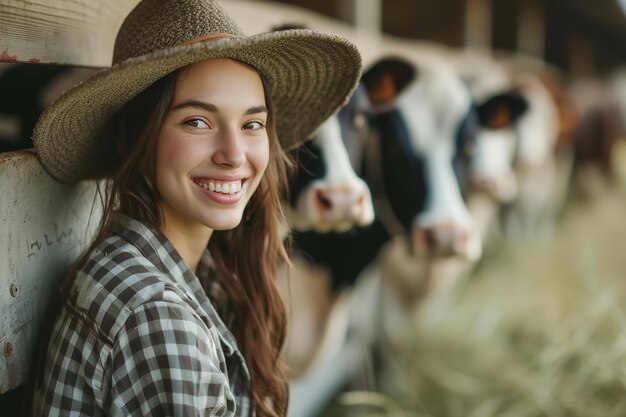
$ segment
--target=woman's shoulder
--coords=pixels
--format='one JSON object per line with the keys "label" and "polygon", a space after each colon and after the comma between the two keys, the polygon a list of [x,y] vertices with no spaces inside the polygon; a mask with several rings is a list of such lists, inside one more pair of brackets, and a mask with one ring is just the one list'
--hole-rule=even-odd
{"label": "woman's shoulder", "polygon": [[124,318],[130,314],[136,309],[148,303],[167,301],[171,296],[166,294],[176,290],[165,274],[142,253],[140,249],[116,235],[110,235],[103,240],[93,248],[77,271],[70,292],[70,303],[80,311],[87,312],[89,317],[99,327],[102,334],[114,334]]}

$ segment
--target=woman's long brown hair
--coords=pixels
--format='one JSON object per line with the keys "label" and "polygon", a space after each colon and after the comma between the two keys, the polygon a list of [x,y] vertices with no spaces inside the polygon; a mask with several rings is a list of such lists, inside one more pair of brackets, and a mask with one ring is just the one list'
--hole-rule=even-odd
{"label": "woman's long brown hair", "polygon": [[[227,311],[221,311],[236,339],[250,371],[254,408],[258,417],[275,417],[285,415],[288,399],[287,379],[280,353],[285,338],[286,320],[285,308],[276,284],[277,263],[281,258],[288,259],[279,226],[285,221],[280,202],[286,189],[288,172],[292,164],[278,142],[275,131],[274,113],[265,87],[266,102],[269,112],[267,126],[270,143],[270,161],[258,188],[247,205],[241,223],[233,230],[213,232],[208,248],[214,262],[214,270],[209,279],[216,281],[226,294]],[[176,82],[184,72],[183,68],[161,79],[130,102],[114,116],[105,130],[104,143],[116,143],[108,159],[122,161],[109,173],[110,179],[104,193],[104,212],[96,238],[82,260],[104,238],[110,226],[113,213],[120,212],[140,221],[154,230],[159,230],[164,220],[158,204],[160,197],[156,186],[155,149],[160,129],[172,103]],[[64,292],[67,297],[71,281],[64,286]],[[210,283],[202,282],[205,289]]]}

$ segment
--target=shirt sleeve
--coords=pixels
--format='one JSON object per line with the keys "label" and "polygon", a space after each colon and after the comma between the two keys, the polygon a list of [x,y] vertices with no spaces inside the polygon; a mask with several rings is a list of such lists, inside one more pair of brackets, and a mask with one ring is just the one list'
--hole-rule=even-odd
{"label": "shirt sleeve", "polygon": [[158,301],[145,304],[138,308],[129,316],[112,349],[111,387],[108,408],[111,417],[165,416],[169,417],[232,416],[235,411],[235,402],[229,386],[224,357],[218,338],[197,316],[184,307],[171,302]]}

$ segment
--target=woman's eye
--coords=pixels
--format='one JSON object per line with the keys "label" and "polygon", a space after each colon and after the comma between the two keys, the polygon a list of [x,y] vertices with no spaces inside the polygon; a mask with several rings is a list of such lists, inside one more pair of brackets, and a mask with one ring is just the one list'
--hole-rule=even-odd
{"label": "woman's eye", "polygon": [[266,126],[260,121],[252,121],[245,124],[242,129],[245,130],[258,130],[263,128]]}
{"label": "woman's eye", "polygon": [[184,122],[187,125],[196,128],[206,128],[210,127],[208,123],[201,119],[191,119]]}

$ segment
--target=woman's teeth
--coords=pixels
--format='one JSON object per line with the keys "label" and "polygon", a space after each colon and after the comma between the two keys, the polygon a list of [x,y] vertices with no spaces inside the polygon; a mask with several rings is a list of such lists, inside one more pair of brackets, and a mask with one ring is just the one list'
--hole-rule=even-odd
{"label": "woman's teeth", "polygon": [[224,194],[234,194],[241,191],[241,181],[234,182],[230,183],[218,183],[210,182],[206,183],[198,181],[193,181],[198,185],[207,190],[214,192],[218,192]]}

